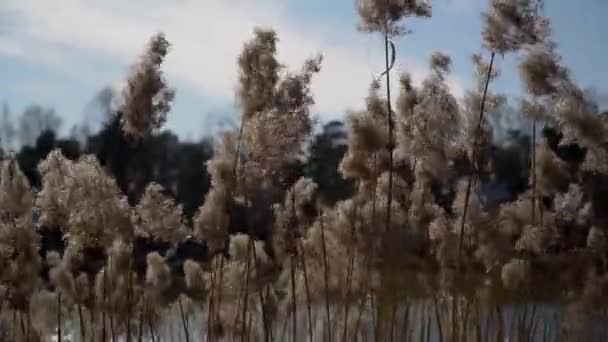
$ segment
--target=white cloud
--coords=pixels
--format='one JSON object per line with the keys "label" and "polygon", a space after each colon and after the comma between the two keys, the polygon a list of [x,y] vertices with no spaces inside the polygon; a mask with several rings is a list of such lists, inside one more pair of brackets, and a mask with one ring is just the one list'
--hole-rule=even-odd
{"label": "white cloud", "polygon": [[[383,69],[382,44],[356,33],[354,27],[345,29],[352,30],[352,34],[342,36],[336,45],[334,27],[316,23],[304,24],[287,15],[281,0],[181,0],[107,0],[103,1],[85,0],[4,0],[0,10],[18,16],[19,24],[0,38],[0,55],[22,56],[67,73],[74,77],[96,77],[94,61],[88,70],[73,70],[71,59],[75,50],[79,56],[88,55],[97,61],[101,58],[125,66],[131,64],[142,50],[149,37],[157,31],[163,31],[174,46],[164,66],[168,77],[180,80],[200,91],[205,96],[232,102],[237,77],[236,58],[244,42],[251,37],[253,28],[258,25],[274,27],[279,35],[279,58],[292,68],[299,68],[304,59],[319,52],[324,54],[323,71],[313,80],[317,112],[324,114],[339,114],[350,108],[361,106],[372,76]],[[402,57],[398,63],[419,78],[426,73],[425,66]],[[462,88],[457,80],[451,83],[456,94],[462,93]]]}

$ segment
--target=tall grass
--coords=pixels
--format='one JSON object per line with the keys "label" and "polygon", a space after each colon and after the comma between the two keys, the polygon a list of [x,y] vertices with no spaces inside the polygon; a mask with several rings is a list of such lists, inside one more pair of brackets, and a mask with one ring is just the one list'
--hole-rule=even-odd
{"label": "tall grass", "polygon": [[[363,109],[348,114],[349,138],[339,172],[357,185],[355,195],[328,207],[319,198],[317,184],[286,170],[305,155],[304,147],[313,130],[311,83],[323,64],[320,55],[307,59],[299,71],[290,71],[277,58],[278,35],[269,28],[257,28],[238,58],[239,78],[236,95],[243,114],[239,131],[224,135],[207,166],[213,184],[188,228],[180,207],[159,184],[151,183],[136,205],[130,205],[109,173],[91,155],[72,162],[55,150],[38,166],[43,186],[35,192],[11,155],[0,160],[0,339],[15,341],[47,341],[55,338],[76,341],[428,341],[524,341],[607,340],[606,326],[608,239],[604,214],[608,204],[593,188],[607,176],[607,124],[585,92],[575,84],[556,52],[548,27],[549,23],[529,0],[492,0],[483,20],[482,39],[491,56],[489,62],[474,54],[475,86],[458,100],[447,85],[452,59],[439,51],[431,55],[428,75],[416,84],[408,73],[402,74],[396,102],[391,97],[391,71],[396,37],[406,33],[404,18],[431,16],[431,5],[424,1],[358,0],[361,31],[382,33],[384,39],[386,96],[377,80],[373,80]],[[501,110],[508,99],[490,87],[501,71],[499,57],[508,53],[522,56],[519,71],[526,93],[521,109],[533,122],[529,187],[515,199],[491,207],[479,189],[494,175],[491,162],[492,129],[488,117]],[[171,46],[161,33],[153,37],[129,76],[121,116],[123,133],[142,144],[165,120],[175,93],[165,83],[160,67]],[[555,130],[565,143],[575,143],[587,151],[583,163],[570,160],[558,144],[537,140],[537,126]],[[170,263],[171,255],[187,237],[206,243],[209,258]],[[60,230],[67,247],[43,254],[35,228]],[[138,253],[134,247],[143,240],[169,245],[170,252],[153,250]],[[271,224],[256,228],[251,217],[262,207],[272,213]],[[228,234],[237,209],[244,208],[244,233]],[[256,203],[259,193],[268,194],[268,203]]]}

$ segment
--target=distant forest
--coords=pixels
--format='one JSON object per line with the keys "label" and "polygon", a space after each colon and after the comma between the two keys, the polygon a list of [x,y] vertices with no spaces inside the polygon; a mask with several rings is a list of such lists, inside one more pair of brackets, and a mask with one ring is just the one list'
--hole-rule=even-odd
{"label": "distant forest", "polygon": [[[204,199],[210,185],[210,178],[205,165],[211,159],[217,136],[204,136],[196,141],[181,141],[177,134],[166,128],[141,140],[130,139],[122,133],[120,122],[121,113],[111,107],[113,93],[109,88],[104,88],[96,97],[96,114],[106,121],[93,133],[87,124],[76,125],[71,128],[67,137],[59,134],[62,124],[61,116],[52,109],[30,104],[19,117],[12,117],[8,104],[4,104],[0,121],[0,146],[5,154],[14,154],[19,166],[34,188],[40,188],[41,182],[37,167],[53,149],[58,149],[71,161],[88,154],[95,155],[99,161],[116,180],[120,188],[127,195],[131,206],[137,203],[150,182],[157,182],[183,207],[184,219],[191,225],[193,215]],[[343,121],[333,120],[322,124],[312,137],[303,156],[288,166],[293,176],[310,178],[318,184],[318,194],[325,204],[330,206],[341,200],[351,197],[354,191],[353,182],[342,177],[338,167],[347,149],[348,131]],[[481,189],[490,206],[515,199],[527,186],[529,163],[530,135],[517,129],[508,129],[500,135],[505,138],[492,144],[491,159],[493,176],[485,181]],[[436,190],[445,203],[451,203],[454,193],[439,193],[444,190],[438,184]],[[457,179],[465,174],[464,161],[462,167],[454,166],[451,177]],[[279,191],[272,200],[279,200],[286,190],[277,184]],[[543,134],[549,138],[557,134],[547,127]],[[246,227],[235,227],[231,233],[246,231]]]}

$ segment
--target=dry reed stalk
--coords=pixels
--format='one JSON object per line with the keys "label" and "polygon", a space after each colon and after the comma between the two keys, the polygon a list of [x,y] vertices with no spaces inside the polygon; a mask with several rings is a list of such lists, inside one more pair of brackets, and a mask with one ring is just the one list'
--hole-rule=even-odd
{"label": "dry reed stalk", "polygon": [[284,319],[283,322],[283,326],[281,332],[281,336],[280,340],[283,341],[285,340],[285,337],[287,332],[287,328],[289,321],[289,319]]}
{"label": "dry reed stalk", "polygon": [[89,322],[91,338],[92,341],[96,341],[96,316],[95,312],[94,301],[93,302],[92,307],[88,309],[89,315]]}
{"label": "dry reed stalk", "polygon": [[365,291],[364,293],[359,301],[357,317],[356,323],[355,324],[355,328],[353,334],[353,338],[356,340],[358,337],[362,319],[363,311],[367,297],[366,299]]}
{"label": "dry reed stalk", "polygon": [[253,242],[253,238],[252,235],[249,235],[247,250],[246,263],[246,270],[245,281],[243,285],[244,289],[243,303],[241,333],[241,342],[245,341],[245,335],[247,328],[247,321],[248,299],[249,290],[250,270],[250,266],[251,250],[256,246],[252,246]]}
{"label": "dry reed stalk", "polygon": [[[272,338],[269,332],[268,320],[264,298],[263,293],[264,286],[263,288],[258,289],[259,302],[261,307],[263,324],[264,340],[266,342],[271,342]],[[254,266],[259,273],[260,267],[258,257],[255,249],[255,245],[253,245]]]}
{"label": "dry reed stalk", "polygon": [[376,301],[377,294],[373,293],[369,296],[370,302],[370,307],[372,314],[371,316],[372,320],[372,326],[374,333],[374,337],[376,341],[376,337],[378,332],[379,323],[378,322],[378,313],[377,315],[378,310],[377,306]]}
{"label": "dry reed stalk", "polygon": [[295,270],[297,266],[295,260],[296,257],[292,254],[290,257],[290,279],[292,295],[292,342],[296,342],[297,334],[297,314],[296,293],[296,285]]}
{"label": "dry reed stalk", "polygon": [[536,180],[537,182],[536,175],[536,119],[533,120],[532,131],[531,154],[531,164],[532,172],[531,170],[532,182],[532,196],[531,221],[532,225],[536,225]]}
{"label": "dry reed stalk", "polygon": [[306,294],[307,310],[308,317],[309,339],[310,342],[313,342],[314,336],[313,328],[312,307],[312,303],[311,293],[308,280],[308,274],[306,265],[306,261],[305,254],[303,250],[301,240],[298,240],[299,244],[302,251],[300,254],[300,260],[303,274],[304,278],[304,282]]}
{"label": "dry reed stalk", "polygon": [[17,340],[16,339],[18,328],[17,317],[17,313],[16,309],[13,309],[12,312],[12,322],[11,327],[12,327],[11,331],[13,339],[13,340]]}
{"label": "dry reed stalk", "polygon": [[103,282],[102,297],[102,341],[106,341],[106,315],[107,307],[106,305],[107,299],[106,289],[107,285],[107,274],[106,270],[103,270],[103,277],[102,284]]}
{"label": "dry reed stalk", "polygon": [[32,335],[31,334],[32,327],[31,316],[30,306],[28,302],[26,310],[26,322],[27,326],[26,335],[26,341],[29,342]]}
{"label": "dry reed stalk", "polygon": [[126,315],[127,313],[126,322],[125,320],[126,328],[126,341],[131,342],[131,319],[132,309],[131,311],[132,284],[133,280],[131,268],[132,268],[132,258],[129,258],[128,269],[127,267],[128,276],[126,296],[127,310]]}
{"label": "dry reed stalk", "polygon": [[407,341],[409,336],[409,332],[410,328],[409,324],[410,316],[411,304],[408,299],[407,301],[406,299],[405,307],[403,311],[402,322],[402,327],[400,336],[399,340],[402,341]]}
{"label": "dry reed stalk", "polygon": [[440,309],[439,307],[437,298],[435,293],[433,293],[432,297],[433,299],[433,303],[435,315],[435,320],[436,320],[439,342],[443,342],[443,332],[441,320],[440,315]]}
{"label": "dry reed stalk", "polygon": [[500,306],[500,304],[496,305],[496,310],[498,322],[498,328],[496,332],[496,340],[498,341],[502,341],[505,339],[504,332],[504,318],[502,310]]}
{"label": "dry reed stalk", "polygon": [[457,339],[459,335],[458,334],[458,324],[457,320],[458,310],[458,299],[456,293],[454,293],[450,296],[451,306],[451,312],[450,316],[451,322],[451,330],[450,335],[452,339]]}
{"label": "dry reed stalk", "polygon": [[389,142],[387,148],[389,156],[389,177],[386,220],[386,231],[390,231],[391,219],[392,198],[393,184],[393,163],[394,125],[392,115],[391,93],[390,80],[390,67],[391,69],[389,58],[389,42],[387,29],[384,33],[385,51],[385,63],[386,67],[385,71],[387,99],[388,121],[388,138]]}
{"label": "dry reed stalk", "polygon": [[248,342],[250,338],[251,330],[252,325],[253,315],[249,315],[249,320],[247,326],[247,337],[246,341]]}
{"label": "dry reed stalk", "polygon": [[363,312],[368,296],[368,291],[371,297],[370,286],[371,281],[369,280],[371,272],[371,260],[366,263],[366,267],[364,276],[364,280],[363,289],[358,309],[357,322],[356,320],[354,335],[358,336],[359,331]]}
{"label": "dry reed stalk", "polygon": [[20,310],[19,315],[19,319],[22,332],[22,336],[26,336],[26,330],[25,323],[23,318],[23,314]]}
{"label": "dry reed stalk", "polygon": [[431,314],[429,310],[427,310],[427,322],[426,337],[426,341],[429,342],[431,341],[431,335],[432,321]]}
{"label": "dry reed stalk", "polygon": [[209,295],[208,299],[207,320],[207,341],[210,342],[211,340],[212,329],[213,321],[213,316],[214,304],[213,299],[215,294],[216,270],[216,265],[217,261],[215,259],[211,259],[211,283]]}
{"label": "dry reed stalk", "polygon": [[[249,235],[246,270],[246,280],[245,305],[243,311],[243,325],[244,327],[247,311],[248,296],[250,273],[250,259],[252,253],[253,255],[255,269],[259,279],[260,267],[257,252],[255,246],[254,233],[252,224],[249,224]],[[266,309],[262,291],[263,288],[257,289],[262,313],[264,340],[265,342],[269,342],[269,331]],[[249,202],[248,190],[244,186],[244,191],[245,203]],[[246,215],[246,219],[250,218],[247,210]],[[242,131],[238,134],[242,136]],[[247,340],[249,337],[249,332],[247,335]],[[260,285],[257,283],[256,288]],[[250,327],[246,330],[249,331]]]}
{"label": "dry reed stalk", "polygon": [[85,324],[82,311],[82,307],[80,303],[77,304],[77,309],[79,320],[80,330],[82,341],[86,341]]}
{"label": "dry reed stalk", "polygon": [[140,306],[139,320],[138,325],[138,342],[143,342],[144,322],[144,310],[145,294],[142,299],[142,302]]}
{"label": "dry reed stalk", "polygon": [[397,301],[394,301],[392,305],[391,316],[390,334],[390,338],[388,339],[392,342],[394,340],[395,334],[395,329],[397,317],[398,304]]}
{"label": "dry reed stalk", "polygon": [[179,296],[178,299],[178,303],[182,325],[183,326],[185,338],[186,342],[190,342],[190,336],[188,326],[187,318],[185,313],[184,310],[181,296]]}
{"label": "dry reed stalk", "polygon": [[[351,231],[349,244],[348,249],[348,261],[346,273],[346,293],[344,299],[343,297],[344,303],[343,328],[342,339],[344,342],[347,340],[347,336],[348,318],[350,306],[350,299],[351,293],[353,272],[354,266],[354,261],[356,252],[355,243],[355,223],[351,223]],[[353,214],[355,221],[357,217],[357,211],[358,205],[353,206]]]}
{"label": "dry reed stalk", "polygon": [[321,232],[322,251],[323,257],[324,288],[325,294],[325,305],[327,324],[326,328],[328,337],[328,342],[331,342],[331,319],[330,312],[329,289],[329,272],[328,265],[326,244],[325,235],[325,225],[323,219],[323,212],[321,208],[319,211],[319,216]]}
{"label": "dry reed stalk", "polygon": [[[387,108],[388,112],[387,116],[388,120],[388,142],[387,149],[389,157],[389,165],[388,167],[389,177],[387,199],[387,207],[385,221],[385,242],[387,241],[388,237],[387,233],[391,231],[391,224],[392,204],[393,198],[392,194],[393,190],[393,167],[394,163],[393,158],[394,131],[393,133],[394,125],[392,116],[392,112],[390,80],[389,42],[387,29],[384,30],[385,60],[385,64],[386,68],[385,71],[387,99]],[[382,309],[379,313],[384,311]]]}
{"label": "dry reed stalk", "polygon": [[485,325],[485,330],[483,334],[483,341],[488,341],[490,337],[489,338],[490,332],[490,328],[492,324],[492,322],[493,312],[489,312],[486,314]]}
{"label": "dry reed stalk", "polygon": [[418,334],[419,339],[418,337],[419,342],[424,342],[425,335],[426,329],[425,311],[424,309],[425,305],[423,302],[421,310],[419,308],[419,313],[420,317],[419,318],[419,322],[421,323]]}
{"label": "dry reed stalk", "polygon": [[116,335],[114,323],[113,316],[112,314],[109,315],[110,331],[112,342],[116,342]]}
{"label": "dry reed stalk", "polygon": [[63,340],[62,329],[62,322],[61,307],[62,303],[61,299],[61,295],[60,291],[56,288],[57,294],[57,327],[58,325],[57,331],[58,341],[62,341]]}
{"label": "dry reed stalk", "polygon": [[[113,308],[111,308],[108,304],[108,312],[110,327],[110,331],[112,342],[116,342],[116,336],[114,324],[113,313]],[[108,271],[111,275],[113,270],[112,270],[111,266],[112,262],[112,257],[110,254],[107,266],[108,267]],[[104,292],[106,288],[106,284],[104,284]],[[104,271],[104,276],[107,274]],[[106,279],[104,278],[104,282]],[[104,295],[108,295],[106,294],[104,293]]]}
{"label": "dry reed stalk", "polygon": [[[495,52],[492,52],[485,83],[481,103],[477,127],[474,136],[471,161],[475,160],[476,154],[477,140],[483,121],[488,90],[493,68],[495,56]],[[461,266],[461,260],[464,236],[464,231],[468,207],[471,193],[474,174],[474,170],[472,170],[468,177],[463,211],[461,220],[458,253],[458,265]]]}
{"label": "dry reed stalk", "polygon": [[147,321],[148,322],[149,328],[150,333],[152,342],[156,342],[157,341],[156,336],[155,330],[150,317]]}
{"label": "dry reed stalk", "polygon": [[[268,329],[268,333],[269,341],[273,341],[273,331],[274,331],[272,322],[270,322],[267,320]],[[270,287],[266,287],[266,298],[267,298],[271,295],[270,293],[271,289]],[[266,303],[266,301],[263,302]]]}
{"label": "dry reed stalk", "polygon": [[217,285],[218,287],[217,302],[216,302],[214,311],[215,317],[217,324],[221,324],[220,314],[221,312],[222,290],[222,286],[224,275],[224,266],[225,258],[223,252],[220,254],[219,267],[219,276]]}
{"label": "dry reed stalk", "polygon": [[466,303],[464,307],[464,316],[462,321],[461,328],[462,336],[461,341],[468,341],[469,339],[467,335],[470,329],[469,328],[469,319],[471,311],[471,303],[466,297],[462,297],[466,300]]}

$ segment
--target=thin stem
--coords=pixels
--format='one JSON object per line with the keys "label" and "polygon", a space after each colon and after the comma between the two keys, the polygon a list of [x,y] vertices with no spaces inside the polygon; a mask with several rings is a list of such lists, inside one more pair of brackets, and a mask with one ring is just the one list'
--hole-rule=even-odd
{"label": "thin stem", "polygon": [[106,294],[107,280],[107,270],[103,270],[103,279],[102,300],[102,341],[105,342],[106,340],[106,312],[107,308],[106,304],[107,298]]}
{"label": "thin stem", "polygon": [[405,306],[403,313],[403,317],[402,319],[403,321],[402,332],[401,334],[402,336],[400,340],[405,341],[409,340],[408,339],[409,333],[410,311],[411,305],[409,301],[406,301]]}
{"label": "thin stem", "polygon": [[[111,338],[112,342],[116,342],[116,336],[115,332],[112,308],[111,309],[109,304],[108,307],[109,313],[108,311],[110,327]],[[112,271],[111,266],[112,261],[111,259],[111,255],[110,255],[108,263],[108,270],[111,274]],[[104,292],[106,288],[104,283]],[[106,275],[105,271],[104,273],[104,277]]]}
{"label": "thin stem", "polygon": [[280,341],[284,341],[285,339],[287,328],[287,326],[289,321],[288,319],[284,319],[283,321],[283,325],[281,331],[281,336]]}
{"label": "thin stem", "polygon": [[533,225],[536,223],[536,147],[535,149],[536,143],[536,120],[533,120],[532,131],[531,155],[532,181],[532,200],[531,217],[531,221]]}
{"label": "thin stem", "polygon": [[185,336],[185,341],[188,342],[190,341],[188,326],[187,322],[187,318],[185,313],[184,310],[181,296],[179,297],[178,298],[178,304],[180,312],[180,315]]}
{"label": "thin stem", "polygon": [[[250,273],[250,255],[253,254],[254,268],[259,281],[260,271],[260,267],[255,244],[253,225],[248,221],[249,232],[248,232],[250,239],[249,239],[247,259],[246,274],[246,281],[245,304],[243,315],[243,325],[245,325],[247,310]],[[256,288],[259,298],[262,314],[264,337],[264,342],[269,342],[268,324],[265,304],[263,295],[262,288],[258,288],[259,283],[256,282]],[[247,189],[245,188],[243,192],[245,198],[245,202],[249,204],[249,198]],[[250,216],[248,210],[246,213],[246,219],[248,220]],[[250,326],[247,329],[247,341],[249,338],[249,332]]]}
{"label": "thin stem", "polygon": [[356,340],[358,337],[362,319],[364,306],[367,299],[366,292],[367,294],[367,283],[364,288],[365,288],[365,290],[359,301],[358,309],[357,318],[355,325],[355,328],[353,334],[353,338]]}
{"label": "thin stem", "polygon": [[215,259],[211,259],[211,283],[209,296],[208,300],[207,321],[207,342],[211,341],[214,310],[214,303],[213,299],[215,294],[216,280],[217,275],[216,268],[216,263]]}
{"label": "thin stem", "polygon": [[300,260],[303,274],[304,278],[304,282],[306,294],[307,308],[308,319],[309,337],[310,342],[313,342],[314,335],[313,330],[312,307],[311,303],[312,301],[311,297],[311,293],[308,280],[308,276],[304,251],[300,240],[300,247],[301,251],[299,255],[300,255]]}
{"label": "thin stem", "polygon": [[456,340],[458,337],[457,317],[458,305],[456,294],[452,294],[450,300],[451,298],[451,332],[450,337],[451,335],[452,340]]}
{"label": "thin stem", "polygon": [[82,306],[79,302],[77,305],[77,309],[79,318],[80,329],[82,341],[86,341],[85,323],[84,320],[82,310]]}
{"label": "thin stem", "polygon": [[112,342],[116,342],[116,337],[114,325],[113,315],[110,313],[109,317],[110,325],[110,330]]}
{"label": "thin stem", "polygon": [[247,336],[246,341],[248,342],[250,339],[252,323],[253,315],[249,315],[249,317],[247,325],[247,329],[246,336]]}
{"label": "thin stem", "polygon": [[19,314],[19,319],[21,327],[22,333],[22,337],[25,337],[26,335],[26,330],[25,323],[23,318],[23,314],[21,311]]}
{"label": "thin stem", "polygon": [[502,310],[501,311],[500,305],[496,305],[496,310],[498,319],[497,336],[496,340],[498,341],[502,341],[505,339],[504,332],[504,322]]}
{"label": "thin stem", "polygon": [[[367,298],[368,291],[370,290],[370,286],[371,262],[368,261],[366,264],[364,279],[363,289],[360,302],[359,304],[357,320],[356,322],[354,336],[357,337],[359,332],[363,312]],[[371,297],[371,292],[370,295]],[[373,316],[373,311],[372,314]]]}
{"label": "thin stem", "polygon": [[291,279],[292,301],[292,324],[293,342],[296,342],[297,334],[297,315],[296,292],[296,280],[295,273],[297,265],[296,262],[297,257],[298,259],[297,230],[299,226],[296,211],[296,198],[295,189],[291,189],[291,214],[293,222],[292,228],[289,232],[288,236],[290,248],[290,273]]}
{"label": "thin stem", "polygon": [[[138,324],[138,342],[143,342],[144,321],[144,303],[142,303],[140,307],[139,321]],[[145,302],[145,294],[142,300]]]}
{"label": "thin stem", "polygon": [[397,317],[396,312],[397,314],[398,304],[396,300],[392,305],[391,316],[391,325],[389,330],[390,332],[390,339],[388,339],[392,342],[394,339],[395,333],[395,329]]}
{"label": "thin stem", "polygon": [[239,157],[242,143],[242,139],[244,130],[245,122],[244,117],[241,118],[241,119],[237,141],[237,145],[233,167],[233,175],[235,182],[236,180],[238,163],[240,158]]}
{"label": "thin stem", "polygon": [[223,254],[224,253],[220,254],[219,267],[219,280],[217,284],[218,287],[217,287],[216,291],[218,291],[216,307],[214,310],[216,322],[221,322],[220,317],[221,308],[222,294],[222,288],[224,272],[224,266],[225,258]]}
{"label": "thin stem", "polygon": [[430,338],[431,336],[432,320],[430,312],[427,312],[427,324],[426,337],[426,341],[429,342],[432,340]]}
{"label": "thin stem", "polygon": [[[263,292],[263,288],[260,288],[257,290],[262,313],[263,326],[264,336],[264,342],[270,342],[271,338],[269,334],[268,320],[264,298]],[[257,253],[255,249],[255,244],[253,250],[254,262],[254,266],[258,276],[259,277],[260,268]]]}
{"label": "thin stem", "polygon": [[295,263],[295,256],[292,254],[290,258],[290,274],[291,278],[290,280],[291,284],[292,298],[292,336],[293,334],[292,342],[296,342],[297,334],[297,315],[296,292],[296,285],[295,270],[297,266]]}
{"label": "thin stem", "polygon": [[127,306],[127,315],[125,325],[126,323],[126,340],[127,342],[131,342],[131,316],[132,312],[131,308],[132,286],[132,274],[131,269],[132,267],[131,262],[132,264],[132,260],[130,257],[129,261],[128,270],[128,278],[126,298]]}
{"label": "thin stem", "polygon": [[62,324],[61,307],[62,305],[61,294],[57,288],[57,324],[58,328],[57,329],[57,333],[58,341],[63,341],[62,337]]}
{"label": "thin stem", "polygon": [[387,30],[385,30],[384,38],[385,44],[386,81],[388,120],[388,136],[389,142],[387,148],[389,155],[389,179],[387,199],[386,227],[386,231],[390,231],[391,219],[392,198],[393,178],[393,134],[394,125],[392,117],[391,99],[389,53],[389,42]]}
{"label": "thin stem", "polygon": [[[347,285],[344,301],[344,308],[343,329],[342,340],[345,341],[347,340],[348,314],[349,316],[350,302],[351,291],[352,281],[352,277],[354,266],[354,257],[355,253],[354,242],[354,238],[355,228],[353,222],[351,230],[351,243],[349,244],[349,248],[348,255],[349,253],[349,258],[347,266],[346,287]],[[356,205],[355,207],[355,220],[356,218]]]}
{"label": "thin stem", "polygon": [[327,323],[328,341],[331,342],[331,321],[330,312],[329,289],[329,273],[328,265],[326,244],[325,235],[325,227],[323,219],[323,212],[324,211],[320,210],[319,219],[320,219],[321,235],[322,247],[324,275],[325,304]]}
{"label": "thin stem", "polygon": [[437,329],[439,338],[439,342],[443,342],[443,333],[441,320],[440,315],[440,309],[438,303],[437,298],[435,294],[432,295],[433,299],[434,307],[435,317],[437,324]]}
{"label": "thin stem", "polygon": [[425,308],[425,303],[422,304],[422,308],[420,311],[420,319],[421,325],[419,331],[419,335],[418,333],[419,338],[418,338],[420,342],[424,342],[425,333],[426,331],[426,327],[427,323],[425,318],[426,318],[424,310]]}
{"label": "thin stem", "polygon": [[249,293],[250,268],[250,261],[251,257],[252,249],[255,249],[253,240],[253,236],[249,235],[249,239],[247,249],[247,256],[244,287],[244,295],[243,302],[241,336],[241,341],[245,341],[245,337],[247,326],[248,297]]}
{"label": "thin stem", "polygon": [[[389,157],[388,176],[389,180],[388,183],[387,202],[385,222],[385,233],[383,241],[385,244],[385,249],[384,253],[388,253],[393,252],[389,249],[386,249],[386,244],[391,240],[388,234],[391,230],[391,222],[393,193],[393,150],[394,140],[392,110],[391,98],[390,77],[389,46],[388,30],[385,29],[384,33],[385,53],[386,79],[387,103],[388,135],[388,141],[387,150]],[[386,322],[384,316],[381,320],[379,316],[376,334],[376,340],[378,340],[379,335],[381,332],[380,323],[385,324]],[[381,298],[381,307],[377,314],[385,315],[385,298]],[[385,279],[384,270],[381,279]]]}
{"label": "thin stem", "polygon": [[27,329],[26,334],[26,341],[30,342],[30,332],[32,328],[30,305],[31,304],[27,303],[26,314]]}
{"label": "thin stem", "polygon": [[13,339],[16,340],[17,338],[17,333],[18,329],[17,322],[17,311],[18,310],[14,309],[12,311],[12,331],[11,331]]}
{"label": "thin stem", "polygon": [[374,332],[374,340],[378,342],[379,329],[379,325],[378,320],[379,316],[378,312],[377,301],[376,297],[377,297],[376,293],[372,293],[369,297],[370,303],[370,309],[372,313],[371,315],[372,323],[372,328]]}
{"label": "thin stem", "polygon": [[[495,56],[495,52],[492,52],[489,66],[487,74],[482,98],[480,108],[478,124],[473,138],[474,140],[472,148],[472,161],[476,160],[476,154],[477,140],[483,120],[488,89],[491,77]],[[459,266],[461,260],[464,236],[464,231],[469,202],[471,193],[474,174],[474,172],[469,173],[465,196],[465,200],[462,217],[461,216],[460,232],[458,252],[458,260]]]}
{"label": "thin stem", "polygon": [[148,322],[151,338],[152,342],[156,342],[157,341],[154,327],[153,326],[151,320],[148,320]]}
{"label": "thin stem", "polygon": [[[91,341],[96,341],[96,328],[95,323],[96,321],[95,304],[93,303],[91,308],[88,308],[88,312],[89,322],[90,329]],[[86,310],[86,305],[85,308]]]}

